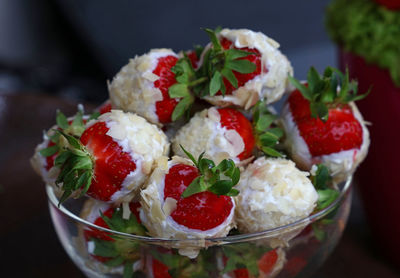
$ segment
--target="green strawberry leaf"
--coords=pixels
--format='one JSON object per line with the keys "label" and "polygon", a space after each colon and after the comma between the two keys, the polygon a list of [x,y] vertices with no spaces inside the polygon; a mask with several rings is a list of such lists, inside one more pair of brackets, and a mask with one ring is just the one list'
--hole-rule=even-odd
{"label": "green strawberry leaf", "polygon": [[207,33],[213,45],[213,47],[215,51],[219,51],[222,50],[222,47],[218,38],[217,37],[216,32],[210,29],[206,28],[202,29]]}
{"label": "green strawberry leaf", "polygon": [[277,149],[279,142],[283,137],[284,134],[282,129],[274,126],[277,119],[277,116],[271,113],[268,109],[268,107],[265,102],[259,100],[253,108],[253,123],[254,133],[256,141],[256,146],[266,155],[273,157],[283,157],[283,154],[279,151]]}
{"label": "green strawberry leaf", "polygon": [[194,45],[194,47],[193,47],[195,51],[197,57],[201,57],[202,52],[203,54],[204,48],[202,45]]}
{"label": "green strawberry leaf", "polygon": [[239,191],[233,188],[240,180],[240,170],[231,159],[224,159],[217,165],[211,160],[204,157],[204,152],[199,156],[198,160],[181,146],[183,151],[193,162],[198,169],[200,174],[200,176],[194,179],[188,187],[184,191],[181,196],[182,198],[186,198],[190,196],[201,192],[208,191],[218,195],[235,196],[239,194]]}
{"label": "green strawberry leaf", "polygon": [[300,91],[304,98],[310,102],[311,117],[318,118],[325,122],[328,120],[329,112],[329,108],[334,108],[343,104],[346,104],[352,101],[360,100],[366,97],[369,93],[369,91],[364,94],[358,95],[358,86],[356,81],[352,80],[350,81],[348,70],[347,69],[345,75],[338,69],[331,67],[326,68],[323,75],[321,77],[314,67],[311,67],[308,73],[307,81],[308,87],[302,84],[297,80],[290,76],[289,77],[290,82]]}
{"label": "green strawberry leaf", "polygon": [[210,96],[213,96],[220,90],[222,82],[222,76],[220,72],[218,71],[216,71],[213,76],[210,82],[210,93],[209,91]]}
{"label": "green strawberry leaf", "polygon": [[96,111],[92,113],[89,117],[88,121],[97,119],[101,114],[99,113],[101,112]]}
{"label": "green strawberry leaf", "polygon": [[169,87],[169,96],[172,98],[181,98],[189,96],[190,94],[189,90],[186,84],[178,83],[177,83]]}
{"label": "green strawberry leaf", "polygon": [[[231,83],[234,88],[237,88],[238,86],[238,81],[233,72],[228,68],[224,68],[221,72],[224,77]],[[224,84],[223,82],[222,84]],[[223,93],[225,93],[224,91]]]}
{"label": "green strawberry leaf", "polygon": [[59,146],[57,145],[53,145],[55,146],[51,146],[41,150],[39,152],[43,157],[47,157],[51,156],[55,154],[59,151]]}
{"label": "green strawberry leaf", "polygon": [[247,60],[228,60],[224,66],[230,69],[231,69],[240,73],[246,74],[254,72],[256,69],[256,65],[253,63]]}
{"label": "green strawberry leaf", "polygon": [[313,184],[318,193],[317,210],[321,210],[327,207],[337,199],[340,194],[338,190],[329,187],[331,183],[332,178],[327,167],[322,164],[318,164],[317,169],[315,173],[311,178]]}
{"label": "green strawberry leaf", "polygon": [[319,196],[317,204],[317,209],[321,210],[327,207],[336,200],[339,195],[339,193],[337,190],[331,189],[323,189],[321,190],[317,190],[318,196]]}
{"label": "green strawberry leaf", "polygon": [[175,121],[180,118],[184,115],[188,113],[189,113],[190,109],[192,106],[194,102],[194,97],[191,95],[187,95],[189,96],[185,97],[179,101],[174,110],[171,117],[172,121]]}
{"label": "green strawberry leaf", "polygon": [[69,126],[68,120],[67,118],[61,111],[57,110],[56,122],[59,128],[60,127],[62,129],[67,129]]}

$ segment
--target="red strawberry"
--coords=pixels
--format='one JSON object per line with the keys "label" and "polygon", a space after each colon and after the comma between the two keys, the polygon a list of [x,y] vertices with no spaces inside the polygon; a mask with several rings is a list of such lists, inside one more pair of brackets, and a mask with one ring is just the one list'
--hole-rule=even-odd
{"label": "red strawberry", "polygon": [[[91,197],[106,202],[121,202],[125,196],[131,193],[135,193],[145,181],[145,175],[149,173],[155,160],[164,154],[167,149],[166,136],[155,126],[150,124],[139,116],[113,109],[112,112],[104,114],[96,121],[86,128],[79,140],[63,132],[59,132],[69,143],[64,144],[54,164],[61,169],[55,184],[62,185],[63,195],[60,200],[61,203],[74,192],[79,190],[82,195],[86,193]],[[146,148],[146,157],[139,155]],[[128,125],[135,125],[135,130],[130,130]],[[142,140],[147,141],[147,147],[142,146]],[[143,166],[137,169],[136,163]],[[138,139],[135,134],[142,134]]]}
{"label": "red strawberry", "polygon": [[228,129],[233,129],[237,131],[242,138],[245,146],[244,151],[238,155],[239,160],[243,160],[251,156],[252,154],[255,143],[255,139],[253,133],[252,126],[250,122],[242,113],[237,110],[230,108],[221,108],[223,109],[218,109],[221,119],[220,121],[222,126]]}
{"label": "red strawberry", "polygon": [[97,122],[86,130],[82,135],[80,139],[81,143],[88,149],[94,159],[94,177],[87,193],[90,197],[103,201],[109,201],[114,193],[120,190],[123,182],[129,173],[133,172],[136,168],[136,164],[132,159],[129,153],[124,152],[121,146],[113,140],[114,139],[106,134],[109,130],[105,123],[106,122]]}
{"label": "red strawberry", "polygon": [[[232,42],[225,38],[221,38],[220,42],[222,46],[225,50],[233,48],[235,49],[239,49],[243,51],[255,53],[239,59],[237,60],[248,60],[256,65],[256,70],[250,73],[240,73],[233,70],[233,73],[238,81],[238,87],[242,87],[250,80],[251,80],[261,73],[262,66],[261,65],[261,54],[257,49],[244,47],[242,48],[232,47]],[[226,88],[225,94],[229,95],[236,90],[230,82],[225,78],[222,79]],[[220,90],[217,94],[223,94]],[[267,71],[265,68],[264,70],[265,74]]]}
{"label": "red strawberry", "polygon": [[168,91],[169,87],[170,87],[176,83],[175,74],[171,70],[178,60],[175,56],[170,55],[164,57],[158,58],[158,63],[153,73],[160,77],[154,83],[154,87],[160,89],[163,97],[163,100],[156,102],[156,113],[160,122],[163,123],[168,123],[172,121],[171,117],[174,110],[179,101],[174,98],[170,98]]}
{"label": "red strawberry", "polygon": [[[235,205],[232,197],[239,193],[234,187],[240,179],[240,171],[231,160],[224,160],[217,165],[213,161],[203,158],[204,153],[197,161],[190,153],[183,149],[193,162],[176,156],[164,166],[157,167],[150,177],[146,188],[141,191],[142,219],[151,236],[171,238],[177,235],[181,238],[186,237],[191,238],[196,237],[200,238],[224,236],[231,230]],[[192,255],[200,250],[183,248],[180,252],[188,251]],[[163,220],[158,220],[160,215],[164,215]],[[156,190],[160,194],[155,194]]]}
{"label": "red strawberry", "polygon": [[219,196],[213,193],[207,191],[198,193],[185,198],[180,197],[184,191],[199,174],[197,169],[193,166],[182,164],[178,164],[171,167],[168,173],[165,177],[164,200],[168,197],[170,197],[177,200],[177,205],[175,210],[171,213],[171,217],[179,224],[183,225],[189,228],[204,231],[211,229],[223,223],[231,213],[233,205],[231,197],[225,196]]}
{"label": "red strawberry", "polygon": [[112,106],[111,102],[109,101],[111,100],[106,100],[98,109],[100,114],[105,114],[103,113],[111,112]]}
{"label": "red strawberry", "polygon": [[198,65],[200,57],[198,56],[196,51],[195,50],[191,50],[191,51],[186,52],[186,54],[190,60],[192,64],[192,66],[195,70],[198,66]]}
{"label": "red strawberry", "polygon": [[290,96],[288,101],[293,118],[299,130],[300,134],[306,143],[312,156],[318,156],[325,155],[342,151],[361,147],[363,137],[361,124],[355,117],[349,105],[340,105],[329,109],[328,121],[324,122],[320,119],[311,117],[311,113],[309,101],[308,101],[301,95],[300,91],[296,90]]}
{"label": "red strawberry", "polygon": [[368,149],[369,141],[368,131],[364,125],[362,118],[353,102],[364,98],[367,94],[357,96],[357,82],[349,80],[348,73],[344,74],[335,68],[328,67],[322,76],[313,68],[308,72],[308,84],[302,84],[297,80],[291,77],[289,79],[297,89],[292,92],[283,111],[283,119],[282,123],[286,132],[286,144],[289,148],[292,158],[301,168],[309,170],[313,164],[322,163],[326,165],[331,173],[337,181],[343,180],[355,170],[358,165],[365,157]]}
{"label": "red strawberry", "polygon": [[375,0],[377,3],[386,7],[391,10],[396,10],[400,9],[400,0]]}

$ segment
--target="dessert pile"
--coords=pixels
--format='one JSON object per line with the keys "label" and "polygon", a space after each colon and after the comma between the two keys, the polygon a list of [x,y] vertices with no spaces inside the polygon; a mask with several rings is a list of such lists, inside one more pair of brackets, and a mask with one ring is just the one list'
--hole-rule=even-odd
{"label": "dessert pile", "polygon": [[[235,30],[225,29],[216,31],[205,29],[210,39],[209,45],[177,53],[169,49],[156,49],[130,60],[108,84],[110,99],[91,115],[85,115],[82,107],[78,107],[77,115],[68,118],[58,110],[55,125],[45,132],[43,142],[37,146],[31,161],[34,168],[48,185],[52,186],[61,204],[71,198],[87,197],[81,213],[83,219],[100,227],[134,235],[183,241],[171,241],[171,246],[159,246],[156,252],[145,252],[138,242],[121,240],[104,231],[86,227],[81,232],[85,247],[93,261],[111,273],[123,273],[125,277],[131,277],[135,271],[145,271],[148,277],[190,277],[184,273],[207,276],[207,250],[204,239],[219,238],[234,234],[256,233],[290,224],[330,205],[339,195],[336,184],[347,179],[366,156],[369,143],[368,130],[354,102],[366,96],[357,94],[357,83],[336,69],[328,67],[321,76],[314,68],[310,69],[307,81],[301,82],[293,78],[293,70],[288,60],[279,50],[279,44],[262,33],[244,29]],[[217,256],[216,268],[227,277],[273,277],[279,273],[285,262],[285,251],[280,247],[289,245],[288,241],[301,232],[301,228],[267,241],[263,246],[240,244],[225,247]],[[280,115],[269,105],[279,100],[285,93],[288,97]],[[192,258],[197,260],[196,265],[190,264]]]}

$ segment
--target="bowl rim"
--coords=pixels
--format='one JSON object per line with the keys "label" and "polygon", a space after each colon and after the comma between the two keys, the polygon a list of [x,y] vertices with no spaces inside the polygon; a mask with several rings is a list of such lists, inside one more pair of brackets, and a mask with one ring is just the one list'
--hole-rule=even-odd
{"label": "bowl rim", "polygon": [[140,236],[121,232],[98,226],[83,219],[71,212],[62,205],[58,206],[58,200],[54,193],[53,187],[47,184],[46,187],[46,191],[48,198],[49,206],[51,206],[66,216],[79,223],[92,228],[109,233],[113,235],[127,239],[151,243],[163,243],[168,244],[175,243],[187,243],[195,244],[200,241],[204,243],[207,242],[214,245],[217,243],[227,244],[225,243],[242,242],[256,240],[261,238],[276,237],[283,231],[294,231],[318,220],[330,213],[333,210],[342,202],[347,194],[350,190],[352,183],[353,176],[351,175],[344,181],[338,184],[343,186],[337,199],[327,207],[313,214],[288,224],[274,228],[258,232],[212,238],[201,238],[179,239],[173,239],[145,236]]}

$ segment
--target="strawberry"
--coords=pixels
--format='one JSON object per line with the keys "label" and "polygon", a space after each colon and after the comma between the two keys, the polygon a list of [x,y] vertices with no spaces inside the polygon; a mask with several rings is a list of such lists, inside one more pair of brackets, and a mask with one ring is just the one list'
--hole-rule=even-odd
{"label": "strawberry", "polygon": [[[235,90],[240,87],[244,86],[247,82],[251,80],[257,76],[261,73],[261,55],[258,50],[254,48],[250,48],[246,47],[240,48],[232,46],[232,42],[226,38],[222,37],[220,40],[221,45],[224,50],[235,49],[247,52],[252,53],[244,57],[239,58],[235,61],[245,60],[249,61],[255,65],[255,70],[249,73],[245,72],[241,73],[240,71],[232,70],[233,73],[237,80],[237,86],[235,86],[225,77],[223,78],[223,82],[225,86],[226,90],[224,94],[229,95]],[[221,95],[222,91],[221,90],[217,92],[217,95]],[[264,68],[263,72],[266,73],[267,69]]]}
{"label": "strawberry", "polygon": [[246,117],[242,113],[237,110],[230,108],[222,108],[217,110],[219,114],[221,119],[220,120],[221,126],[229,130],[235,130],[241,137],[244,143],[244,150],[237,157],[241,160],[248,158],[252,155],[252,153],[255,143],[255,139],[253,135],[252,125]]}
{"label": "strawberry", "polygon": [[104,114],[110,112],[111,112],[112,106],[112,104],[110,100],[109,99],[104,102],[104,103],[99,106],[97,110],[98,110],[100,114]]}
{"label": "strawberry", "polygon": [[[141,260],[141,256],[139,246],[133,242],[125,241],[120,238],[111,237],[107,232],[101,231],[91,227],[84,230],[83,234],[90,254],[94,259],[111,267],[115,267],[120,265],[124,265],[124,272],[133,272],[133,264]],[[120,232],[138,235],[146,235],[146,230],[140,223],[139,213],[140,205],[138,202],[131,202],[127,208],[130,212],[129,216],[124,218],[122,206],[118,207],[114,207],[104,203],[101,203],[90,200],[85,205],[85,209],[89,211],[88,215],[84,217],[90,222],[98,226]]]}
{"label": "strawberry", "polygon": [[[182,62],[178,62],[179,56],[170,49],[153,49],[148,53],[134,58],[130,60],[129,64],[124,66],[109,85],[110,97],[113,108],[133,112],[145,118],[149,121],[160,126],[167,124],[183,115],[174,113],[175,109],[182,100],[185,99],[179,107],[186,108],[188,98],[180,94],[176,96],[170,93],[170,88],[175,88],[178,80],[182,81],[180,78],[180,66]],[[185,59],[184,59],[192,70],[189,58]]]}
{"label": "strawberry", "polygon": [[230,108],[218,108],[212,107],[207,110],[195,114],[187,124],[180,129],[174,137],[172,146],[175,154],[183,156],[185,155],[180,146],[181,144],[197,157],[204,151],[207,153],[208,157],[218,162],[225,158],[229,158],[233,160],[237,163],[252,156],[254,148],[255,142],[252,125],[248,119],[238,110]]}
{"label": "strawberry", "polygon": [[164,200],[169,197],[175,199],[177,202],[176,209],[171,213],[171,217],[179,224],[183,225],[188,228],[204,231],[209,230],[223,223],[228,216],[230,215],[233,205],[231,198],[227,196],[220,196],[208,191],[198,193],[185,198],[180,197],[185,190],[199,174],[197,168],[189,165],[180,164],[176,164],[169,169],[169,173],[165,177]]}
{"label": "strawberry", "polygon": [[[186,159],[175,157],[168,163],[167,167],[156,168],[149,180],[146,189],[141,191],[143,214],[142,220],[152,236],[158,236],[170,238],[178,234],[182,237],[197,237],[201,238],[208,237],[224,236],[228,233],[231,227],[235,205],[231,196],[237,195],[238,191],[232,187],[239,181],[240,171],[231,160],[225,160],[216,166],[212,160],[203,158],[203,153],[198,160],[184,150],[193,163]],[[164,215],[161,221],[152,218],[159,215]],[[154,190],[162,192],[154,195]]]}
{"label": "strawberry", "polygon": [[175,74],[171,70],[178,60],[175,56],[170,55],[164,57],[158,58],[158,62],[156,67],[152,72],[159,77],[154,83],[154,87],[160,89],[163,97],[162,101],[157,101],[155,105],[156,107],[156,113],[160,122],[164,124],[172,121],[171,117],[174,110],[178,102],[178,100],[174,98],[170,98],[168,91],[169,87],[170,87],[176,83]]}
{"label": "strawberry", "polygon": [[[142,118],[135,115],[112,109],[112,112],[104,114],[96,121],[86,128],[79,140],[61,131],[57,132],[69,142],[57,157],[54,164],[62,169],[55,183],[62,184],[63,193],[60,203],[67,199],[74,191],[81,190],[80,195],[87,193],[90,197],[107,202],[121,201],[123,197],[139,188],[143,183],[146,177],[144,171],[150,171],[154,159],[163,155],[166,150],[167,144],[165,135],[154,126],[149,124]],[[147,151],[142,144],[142,140],[148,140]],[[127,129],[130,124],[136,127],[133,131]],[[146,156],[139,155],[146,150]],[[142,167],[137,169],[138,162]]]}
{"label": "strawberry", "polygon": [[[365,155],[368,144],[368,133],[358,112],[353,102],[365,97],[366,95],[357,95],[357,83],[349,80],[348,73],[344,74],[334,68],[327,68],[323,76],[319,75],[314,68],[311,68],[308,75],[308,84],[304,85],[293,78],[289,78],[296,88],[289,97],[284,112],[284,125],[287,135],[287,139],[293,141],[291,149],[293,159],[303,168],[310,169],[312,164],[321,162],[328,163],[342,164],[339,169],[329,165],[331,172],[341,175],[347,172],[352,172]],[[341,158],[328,156],[342,154]],[[293,126],[297,128],[298,134],[294,131]]]}
{"label": "strawberry", "polygon": [[293,118],[298,127],[300,134],[306,143],[312,156],[318,156],[325,155],[355,148],[360,149],[362,142],[362,128],[360,123],[355,117],[349,105],[345,104],[330,108],[328,114],[328,120],[324,122],[319,118],[315,118],[311,117],[311,112],[309,104],[309,101],[302,96],[300,90],[295,90],[290,96],[288,101]]}
{"label": "strawberry", "polygon": [[398,0],[375,0],[378,4],[384,6],[389,9],[392,10],[399,10],[400,8],[400,1]]}
{"label": "strawberry", "polygon": [[194,50],[190,50],[185,53],[189,59],[191,63],[193,68],[196,69],[198,68],[200,58],[202,53],[204,49],[205,48],[200,45],[195,45]]}

